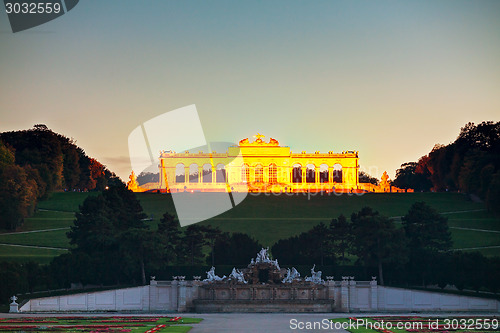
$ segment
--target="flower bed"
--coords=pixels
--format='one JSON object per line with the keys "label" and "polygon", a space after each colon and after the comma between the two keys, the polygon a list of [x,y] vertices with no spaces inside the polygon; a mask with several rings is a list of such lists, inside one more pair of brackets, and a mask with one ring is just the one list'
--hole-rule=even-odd
{"label": "flower bed", "polygon": [[[195,318],[190,318],[159,316],[152,317],[140,316],[91,316],[87,317],[79,316],[60,317],[31,317],[9,318],[0,318],[0,332],[13,332],[17,331],[32,332],[76,332],[107,333],[124,332],[143,333],[170,332],[170,325],[176,325],[185,321],[190,324],[202,321]],[[181,329],[186,332],[191,328],[184,325]]]}

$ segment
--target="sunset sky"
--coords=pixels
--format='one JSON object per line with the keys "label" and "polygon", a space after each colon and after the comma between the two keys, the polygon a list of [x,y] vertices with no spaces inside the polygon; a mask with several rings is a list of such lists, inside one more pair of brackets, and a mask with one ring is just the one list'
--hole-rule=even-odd
{"label": "sunset sky", "polygon": [[84,0],[63,16],[43,25],[13,34],[3,7],[0,16],[0,131],[27,129],[39,123],[76,140],[78,145],[125,180],[130,172],[127,138],[133,129],[151,118],[187,105],[196,104],[207,141],[239,141],[258,132],[276,139],[296,152],[356,150],[360,152],[360,165],[379,178],[385,169],[392,179],[401,163],[412,161],[429,152],[436,143],[449,144],[466,122],[500,121],[500,1],[162,1]]}

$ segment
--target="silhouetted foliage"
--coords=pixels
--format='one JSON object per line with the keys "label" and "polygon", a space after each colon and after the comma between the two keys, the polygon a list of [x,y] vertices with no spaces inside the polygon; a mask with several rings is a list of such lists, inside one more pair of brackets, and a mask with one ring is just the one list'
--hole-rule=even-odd
{"label": "silhouetted foliage", "polygon": [[214,245],[213,252],[215,253],[214,258],[214,262],[210,261],[211,265],[217,264],[218,265],[247,265],[251,257],[255,257],[256,254],[263,246],[246,234],[238,233],[222,233],[217,239]]}
{"label": "silhouetted foliage", "polygon": [[159,173],[143,172],[141,172],[137,177],[137,181],[139,185],[143,185],[147,183],[154,182],[158,182],[159,180]]}
{"label": "silhouetted foliage", "polygon": [[394,184],[399,187],[425,191],[429,190],[438,191],[457,191],[474,194],[486,200],[488,209],[500,214],[500,196],[498,192],[498,185],[500,174],[500,122],[487,121],[479,124],[469,123],[462,128],[457,138],[453,143],[446,145],[435,145],[429,154],[420,158],[418,162],[403,163],[397,171]]}
{"label": "silhouetted foliage", "polygon": [[0,228],[14,229],[22,224],[23,218],[31,215],[36,207],[38,200],[47,197],[50,192],[56,190],[102,190],[116,179],[116,176],[95,159],[89,158],[81,148],[77,147],[74,141],[62,135],[53,132],[44,125],[38,123],[33,129],[0,133],[0,199],[4,207],[0,209]]}
{"label": "silhouetted foliage", "polygon": [[363,171],[360,171],[358,175],[359,183],[370,183],[376,185],[380,184],[379,183],[379,181],[377,178],[373,177],[367,173]]}

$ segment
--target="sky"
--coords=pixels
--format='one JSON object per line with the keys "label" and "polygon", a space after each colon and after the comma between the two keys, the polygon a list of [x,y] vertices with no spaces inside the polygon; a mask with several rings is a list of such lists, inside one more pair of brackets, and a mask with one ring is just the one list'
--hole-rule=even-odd
{"label": "sky", "polygon": [[359,150],[361,168],[379,178],[385,170],[392,179],[401,163],[417,160],[435,145],[452,143],[465,123],[500,119],[500,1],[240,1],[167,1],[85,0],[61,17],[32,29],[13,34],[4,9],[0,10],[0,131],[28,129],[35,124],[44,124],[54,131],[75,139],[77,144],[126,181],[131,170],[127,137],[137,126],[161,114],[192,104],[196,105],[207,141],[237,142],[258,133],[275,138],[294,152]]}

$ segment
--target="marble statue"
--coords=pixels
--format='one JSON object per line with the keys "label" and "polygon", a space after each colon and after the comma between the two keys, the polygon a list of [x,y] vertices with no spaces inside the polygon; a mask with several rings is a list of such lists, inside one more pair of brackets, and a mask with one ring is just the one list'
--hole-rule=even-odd
{"label": "marble statue", "polygon": [[269,248],[268,246],[265,250],[263,247],[257,255],[257,257],[255,263],[266,263],[271,262],[268,252]]}
{"label": "marble statue", "polygon": [[216,275],[215,272],[215,267],[212,266],[211,269],[207,272],[207,279],[204,279],[203,282],[212,282],[221,281],[225,279],[226,278],[225,274],[222,278]]}
{"label": "marble statue", "polygon": [[286,276],[282,281],[282,283],[290,283],[294,281],[299,281],[300,279],[300,274],[293,266],[291,270],[288,267]]}
{"label": "marble statue", "polygon": [[235,268],[234,267],[230,275],[229,276],[229,280],[236,280],[239,282],[247,284],[247,282],[244,277],[244,274],[239,270]]}
{"label": "marble statue", "polygon": [[315,272],[315,264],[311,270],[311,277],[307,277],[306,276],[305,281],[312,282],[317,284],[324,283],[324,281],[321,277],[322,273],[321,271]]}

